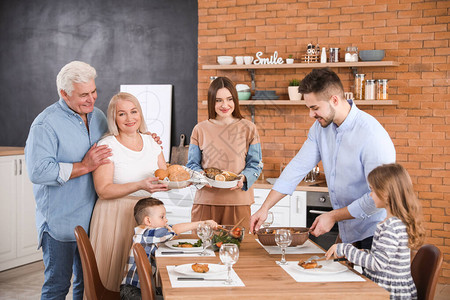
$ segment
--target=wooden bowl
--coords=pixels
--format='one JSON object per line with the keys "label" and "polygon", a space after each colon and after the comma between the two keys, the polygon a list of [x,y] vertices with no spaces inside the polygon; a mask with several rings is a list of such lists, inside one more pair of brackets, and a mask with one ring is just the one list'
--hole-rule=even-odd
{"label": "wooden bowl", "polygon": [[292,233],[293,239],[289,247],[299,246],[297,245],[302,245],[308,240],[309,236],[309,228],[301,227],[270,227],[268,228],[262,228],[257,231],[258,238],[261,244],[268,246],[276,246],[275,237],[275,231],[278,229],[290,229]]}

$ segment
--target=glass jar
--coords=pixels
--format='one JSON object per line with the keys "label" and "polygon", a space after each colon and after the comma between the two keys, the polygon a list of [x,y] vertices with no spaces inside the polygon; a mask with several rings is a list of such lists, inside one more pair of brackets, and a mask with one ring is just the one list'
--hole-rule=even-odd
{"label": "glass jar", "polygon": [[375,89],[376,91],[375,84],[375,80],[366,80],[365,89],[365,100],[375,100],[376,94]]}
{"label": "glass jar", "polygon": [[339,49],[341,48],[330,48],[329,51],[330,56],[329,57],[330,62],[339,62]]}
{"label": "glass jar", "polygon": [[345,61],[346,62],[357,62],[358,60],[358,48],[354,46],[350,46],[346,48]]}
{"label": "glass jar", "polygon": [[354,83],[355,90],[354,92],[355,100],[364,100],[364,92],[365,94],[364,82],[365,74],[356,74],[355,77],[355,85]]}
{"label": "glass jar", "polygon": [[388,100],[388,80],[386,79],[381,79],[377,80],[377,94],[376,99],[379,100]]}

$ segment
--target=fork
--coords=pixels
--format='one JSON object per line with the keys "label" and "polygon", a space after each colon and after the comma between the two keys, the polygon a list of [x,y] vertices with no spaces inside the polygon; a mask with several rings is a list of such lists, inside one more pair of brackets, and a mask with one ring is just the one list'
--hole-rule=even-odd
{"label": "fork", "polygon": [[326,258],[326,256],[318,257],[320,256],[313,256],[304,261],[305,263],[309,263],[314,260],[317,261],[325,260]]}

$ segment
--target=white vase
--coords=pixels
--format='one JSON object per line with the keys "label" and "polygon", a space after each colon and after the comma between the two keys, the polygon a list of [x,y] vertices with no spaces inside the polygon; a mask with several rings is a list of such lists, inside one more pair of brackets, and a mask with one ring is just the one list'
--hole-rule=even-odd
{"label": "white vase", "polygon": [[293,64],[294,63],[294,59],[292,58],[287,58],[286,61],[287,64]]}
{"label": "white vase", "polygon": [[288,89],[289,99],[292,101],[297,101],[301,100],[302,96],[302,94],[298,92],[298,86],[289,86]]}

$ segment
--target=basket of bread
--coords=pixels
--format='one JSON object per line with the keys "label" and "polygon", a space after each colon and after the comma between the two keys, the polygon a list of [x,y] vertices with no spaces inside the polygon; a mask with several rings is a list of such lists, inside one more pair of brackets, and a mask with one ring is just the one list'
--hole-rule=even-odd
{"label": "basket of bread", "polygon": [[173,165],[169,165],[167,169],[160,169],[156,170],[154,176],[159,178],[160,183],[168,184],[168,189],[178,189],[182,188],[187,187],[190,183],[191,174],[189,169],[185,167],[180,165],[175,164]]}
{"label": "basket of bread", "polygon": [[229,171],[222,170],[214,167],[209,167],[211,168],[205,168],[204,170],[206,179],[209,185],[213,187],[226,189],[228,188],[232,188],[236,186],[241,178],[241,176]]}
{"label": "basket of bread", "polygon": [[309,229],[304,227],[271,227],[267,228],[263,228],[259,229],[256,233],[261,244],[267,246],[276,246],[275,237],[275,231],[278,229],[286,229],[290,230],[293,238],[291,244],[288,246],[292,247],[305,244],[304,243],[308,240],[309,236]]}

